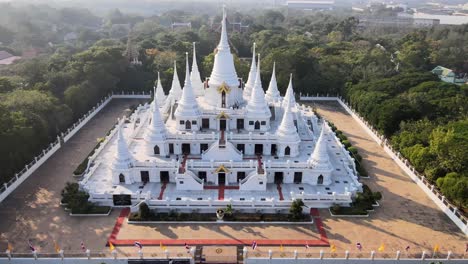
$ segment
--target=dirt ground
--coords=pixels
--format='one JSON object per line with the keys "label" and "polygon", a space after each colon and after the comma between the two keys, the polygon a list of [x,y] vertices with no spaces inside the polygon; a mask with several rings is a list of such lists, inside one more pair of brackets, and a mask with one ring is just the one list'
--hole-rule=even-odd
{"label": "dirt ground", "polygon": [[60,193],[66,182],[74,181],[72,173],[94,147],[97,143],[97,138],[102,137],[115,123],[117,118],[123,116],[128,110],[129,106],[138,104],[138,100],[120,99],[113,99],[110,103],[76,134],[24,182],[8,197],[0,205],[0,249],[2,253],[6,248],[6,241],[9,240],[16,252],[29,252],[27,241],[31,240],[33,245],[43,252],[54,252],[54,246],[53,239],[57,240],[63,250],[80,250],[81,240],[90,249],[100,249],[104,247],[107,239],[113,227],[120,210],[114,210],[108,217],[70,217],[59,204],[61,197]]}
{"label": "dirt ground", "polygon": [[335,124],[337,128],[343,131],[353,145],[357,147],[363,159],[363,163],[370,175],[370,179],[362,179],[363,183],[368,185],[374,191],[380,191],[383,195],[383,199],[379,202],[381,206],[376,208],[375,212],[371,212],[369,218],[335,218],[330,216],[328,210],[319,210],[331,244],[335,244],[338,249],[355,251],[355,245],[358,241],[366,251],[376,250],[384,243],[385,251],[394,252],[399,249],[403,252],[406,247],[410,245],[410,252],[420,253],[424,250],[431,253],[435,245],[439,245],[441,253],[449,251],[463,255],[468,239],[459,229],[437,206],[399,167],[384,151],[342,107],[336,101],[315,101],[312,105],[316,106],[319,114]]}

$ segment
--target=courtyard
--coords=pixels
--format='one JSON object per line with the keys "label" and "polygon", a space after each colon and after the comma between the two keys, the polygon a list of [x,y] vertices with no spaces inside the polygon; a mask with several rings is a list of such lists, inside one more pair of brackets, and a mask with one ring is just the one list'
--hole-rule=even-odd
{"label": "courtyard", "polygon": [[[338,255],[346,250],[355,251],[355,243],[360,242],[363,246],[363,252],[375,251],[381,244],[385,244],[385,251],[391,254],[410,245],[409,253],[431,252],[435,244],[440,245],[440,252],[452,251],[456,254],[464,253],[467,239],[458,229],[419,188],[370,137],[336,102],[316,102],[315,105],[321,115],[335,124],[359,150],[364,159],[364,165],[369,172],[371,178],[361,180],[374,191],[380,191],[383,195],[380,205],[368,218],[335,218],[330,216],[328,210],[319,210],[329,244],[336,246]],[[105,135],[119,117],[126,113],[129,106],[137,103],[137,100],[114,100],[81,130],[0,205],[0,248],[6,248],[6,241],[12,243],[15,252],[29,252],[27,241],[29,238],[40,252],[54,252],[54,239],[58,242],[63,250],[79,252],[81,240],[91,250],[110,252],[106,248],[107,241],[113,232],[116,221],[119,217],[121,209],[114,209],[110,216],[94,217],[70,217],[59,204],[60,192],[67,181],[73,181],[72,172],[96,144],[96,139]],[[272,241],[269,246],[259,245],[258,251],[260,255],[266,254],[269,248],[279,252],[279,246],[286,240],[298,239],[302,245],[296,244],[293,248],[285,245],[284,252],[292,252],[295,248],[301,252],[307,252],[302,242],[318,240],[322,238],[315,225],[272,225],[182,224],[149,224],[131,225],[123,221],[116,239],[129,241],[144,240],[151,240],[157,244],[151,247],[145,246],[144,252],[154,251],[156,255],[164,251],[158,246],[160,242],[178,241],[175,246],[168,245],[168,250],[183,253],[183,243],[204,239],[212,239],[214,243],[224,240],[237,240],[236,244],[249,244],[254,240]],[[119,251],[136,252],[135,248],[123,247],[118,246]],[[322,248],[328,253],[328,247],[308,249],[315,254]]]}

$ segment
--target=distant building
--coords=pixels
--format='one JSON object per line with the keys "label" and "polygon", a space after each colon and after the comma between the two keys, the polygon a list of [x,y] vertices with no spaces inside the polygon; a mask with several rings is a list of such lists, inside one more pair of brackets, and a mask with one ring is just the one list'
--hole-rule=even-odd
{"label": "distant building", "polygon": [[430,27],[438,25],[440,25],[440,21],[439,19],[421,18],[414,18],[413,21],[413,25],[417,27]]}
{"label": "distant building", "polygon": [[16,60],[21,59],[21,57],[19,56],[15,56],[6,51],[0,51],[0,65],[8,65],[12,63]]}
{"label": "distant building", "polygon": [[64,37],[64,42],[69,42],[67,43],[74,42],[78,39],[78,34],[75,32],[71,32],[67,33]]}
{"label": "distant building", "polygon": [[332,10],[335,6],[335,1],[333,0],[288,0],[286,3],[287,7],[291,9],[314,10]]}
{"label": "distant building", "polygon": [[436,66],[431,72],[439,77],[439,79],[445,82],[460,85],[468,83],[468,77],[466,73],[464,74],[458,74],[453,71],[453,70],[446,68],[442,66]]}
{"label": "distant building", "polygon": [[181,29],[186,29],[191,30],[192,27],[191,22],[184,23],[178,22],[173,22],[171,26],[172,30]]}

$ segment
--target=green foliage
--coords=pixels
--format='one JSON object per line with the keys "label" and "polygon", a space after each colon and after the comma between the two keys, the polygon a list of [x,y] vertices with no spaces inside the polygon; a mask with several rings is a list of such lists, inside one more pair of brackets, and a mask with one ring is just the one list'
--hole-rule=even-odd
{"label": "green foliage", "polygon": [[150,209],[146,203],[144,202],[139,204],[139,210],[138,215],[140,219],[150,219],[150,218],[152,215],[152,213]]}
{"label": "green foliage", "polygon": [[107,206],[97,206],[92,203],[88,201],[90,195],[84,191],[80,190],[78,183],[73,183],[67,182],[64,188],[61,192],[62,197],[61,202],[69,208],[73,214],[106,214],[111,208]]}
{"label": "green foliage", "polygon": [[437,185],[446,197],[454,201],[459,206],[463,208],[468,208],[468,179],[467,175],[461,175],[455,172],[451,172],[445,176],[437,179]]}
{"label": "green foliage", "polygon": [[304,202],[300,199],[296,199],[292,202],[289,212],[292,219],[301,219],[303,214],[303,212],[302,207],[304,206]]}

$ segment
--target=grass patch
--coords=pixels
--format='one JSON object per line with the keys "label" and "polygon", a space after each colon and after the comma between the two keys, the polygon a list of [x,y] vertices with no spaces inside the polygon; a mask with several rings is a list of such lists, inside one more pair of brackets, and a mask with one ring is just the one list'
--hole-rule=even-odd
{"label": "grass patch", "polygon": [[342,207],[336,204],[331,207],[330,210],[334,215],[367,215],[369,211],[373,210],[373,205],[376,205],[378,200],[382,198],[381,192],[372,192],[370,188],[366,185],[363,185],[363,192],[358,194],[355,200],[351,205],[351,207]]}

